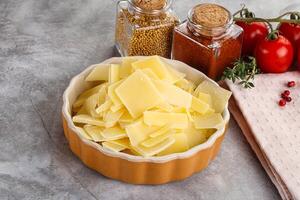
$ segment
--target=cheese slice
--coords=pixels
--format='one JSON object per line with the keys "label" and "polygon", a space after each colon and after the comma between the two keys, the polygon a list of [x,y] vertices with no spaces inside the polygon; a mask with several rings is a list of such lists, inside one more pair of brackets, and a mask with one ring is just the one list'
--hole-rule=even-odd
{"label": "cheese slice", "polygon": [[130,148],[130,143],[128,138],[122,138],[124,139],[113,140],[109,141],[110,143],[119,145],[120,146],[121,146],[126,149],[130,149],[131,147]]}
{"label": "cheese slice", "polygon": [[119,122],[130,123],[134,121],[134,117],[133,119],[132,117],[126,109],[121,117],[120,116]]}
{"label": "cheese slice", "polygon": [[127,126],[131,124],[132,123],[124,122],[119,122],[121,121],[118,122],[119,126],[123,129],[126,129]]}
{"label": "cheese slice", "polygon": [[110,108],[110,109],[112,112],[116,112],[125,107],[123,106],[125,105],[121,104],[115,105],[113,104]]}
{"label": "cheese slice", "polygon": [[175,85],[184,90],[190,93],[192,93],[196,87],[194,83],[190,81],[189,81],[186,79],[181,79],[177,81]]}
{"label": "cheese slice", "polygon": [[113,110],[111,111],[115,111],[114,112],[123,107],[124,107],[118,96],[116,95],[115,90],[123,81],[124,80],[121,80],[112,84],[108,87],[108,93],[107,93],[109,98],[110,98],[113,103]]}
{"label": "cheese slice", "polygon": [[125,111],[125,109],[121,109],[116,112],[112,112],[110,109],[106,114],[104,118],[105,124],[105,126],[108,127],[106,128],[111,127],[115,126],[118,121],[121,117]]}
{"label": "cheese slice", "polygon": [[163,80],[166,79],[168,79],[170,75],[169,76],[169,72],[162,61],[161,60],[159,56],[150,56],[152,57],[147,57],[149,58],[139,60],[133,63],[132,64],[133,69],[135,70],[139,69],[143,69],[148,68],[152,70],[157,76],[158,77]]}
{"label": "cheese slice", "polygon": [[112,105],[112,101],[109,99],[107,100],[97,108],[95,110],[97,114],[98,112],[98,114],[103,112],[109,110]]}
{"label": "cheese slice", "polygon": [[215,113],[215,110],[210,107],[205,114],[210,114]]}
{"label": "cheese slice", "polygon": [[192,99],[192,104],[191,109],[201,114],[205,114],[208,110],[209,109],[209,105],[203,101],[193,96]]}
{"label": "cheese slice", "polygon": [[164,63],[169,72],[169,79],[171,83],[175,83],[182,79],[186,76],[184,73],[182,73],[175,69],[171,66],[168,64]]}
{"label": "cheese slice", "polygon": [[172,133],[173,132],[166,132],[166,133],[153,138],[150,138],[142,142],[141,145],[145,147],[152,147],[162,142],[166,139],[170,137]]}
{"label": "cheese slice", "polygon": [[98,65],[93,65],[95,66],[91,72],[85,79],[85,81],[107,81],[108,79],[109,64],[96,64]]}
{"label": "cheese slice", "polygon": [[184,113],[167,113],[155,111],[147,111],[145,112],[144,113],[144,122],[149,126],[159,126],[170,125],[171,128],[182,129],[186,128],[188,125],[188,118],[186,114]]}
{"label": "cheese slice", "polygon": [[122,82],[120,86],[115,89],[116,94],[127,109],[133,118],[136,118],[142,115],[145,110],[152,108],[156,106],[162,102],[162,98],[161,98],[160,94],[151,81],[142,71],[137,70],[126,79]]}
{"label": "cheese slice", "polygon": [[87,90],[80,95],[74,103],[73,106],[73,108],[76,108],[82,106],[87,98],[94,94],[96,94],[103,86],[103,84],[101,84],[99,85],[94,87],[88,90]]}
{"label": "cheese slice", "polygon": [[186,113],[186,108],[182,107],[174,107],[172,111],[172,112],[177,113]]}
{"label": "cheese slice", "polygon": [[75,126],[76,129],[81,136],[86,139],[91,140],[93,139],[91,137],[83,128]]}
{"label": "cheese slice", "polygon": [[153,80],[153,82],[163,98],[168,103],[172,105],[186,108],[190,108],[191,107],[192,99],[192,95],[189,93],[167,82],[159,80]]}
{"label": "cheese slice", "polygon": [[151,79],[156,79],[157,80],[160,78],[149,68],[144,68],[146,69],[141,69],[141,71]]}
{"label": "cheese slice", "polygon": [[183,130],[183,132],[186,136],[189,148],[191,148],[202,143],[206,141],[206,129],[197,129],[195,128],[194,123],[190,122],[188,128]]}
{"label": "cheese slice", "polygon": [[191,114],[190,109],[186,109],[185,111],[188,117],[189,121],[194,122],[194,120]]}
{"label": "cheese slice", "polygon": [[124,57],[122,60],[122,62],[120,70],[120,76],[121,78],[125,78],[129,76],[132,72],[133,71],[132,67],[132,63],[136,61],[137,61],[137,59],[132,57]]}
{"label": "cheese slice", "polygon": [[166,102],[164,102],[155,107],[156,108],[161,111],[172,112],[174,109],[174,107],[168,103]]}
{"label": "cheese slice", "polygon": [[152,139],[153,138],[166,134],[166,133],[171,131],[170,125],[166,125],[162,127],[149,135]]}
{"label": "cheese slice", "polygon": [[178,133],[173,135],[172,136],[173,140],[174,138],[174,143],[164,150],[159,153],[158,152],[158,156],[162,156],[171,154],[176,153],[187,151],[189,148],[188,141],[186,135],[183,133]]}
{"label": "cheese slice", "polygon": [[125,147],[121,145],[109,142],[108,140],[107,142],[103,142],[102,145],[103,147],[115,152],[119,152],[125,149]]}
{"label": "cheese slice", "polygon": [[205,93],[210,95],[212,99],[213,109],[218,113],[222,113],[224,110],[232,93],[231,92],[220,87],[211,82],[205,80],[195,89],[199,92]]}
{"label": "cheese slice", "polygon": [[101,126],[104,127],[105,125],[104,121],[102,120],[91,117],[92,116],[81,114],[83,115],[75,115],[72,120],[73,120],[73,122],[77,123],[88,124],[97,126]]}
{"label": "cheese slice", "polygon": [[136,146],[141,142],[145,140],[149,137],[150,134],[159,129],[159,127],[151,126],[147,126],[143,121],[143,119],[140,119],[135,122],[127,126],[125,129],[130,141],[132,146]]}
{"label": "cheese slice", "polygon": [[86,132],[91,136],[92,140],[96,142],[100,142],[105,141],[105,139],[102,135],[103,127],[101,127],[90,125],[86,125],[83,127]]}
{"label": "cheese slice", "polygon": [[120,79],[120,65],[116,64],[111,64],[109,68],[109,78],[108,76],[109,81],[108,79],[109,84],[111,84],[119,81]]}
{"label": "cheese slice", "polygon": [[224,122],[221,114],[219,113],[211,113],[213,114],[200,115],[194,116],[194,122],[195,128],[200,129],[210,129],[215,128],[213,129],[218,129],[224,125]]}
{"label": "cheese slice", "polygon": [[84,101],[84,106],[87,112],[92,116],[98,118],[102,116],[97,112],[96,111],[96,107],[101,104],[104,103],[106,94],[105,89],[106,88],[102,87],[99,92],[87,98],[85,102]]}
{"label": "cheese slice", "polygon": [[206,93],[200,92],[198,92],[198,99],[202,100],[203,101],[209,105],[211,108],[213,106],[212,101],[212,99],[210,95]]}
{"label": "cheese slice", "polygon": [[132,148],[140,154],[145,157],[149,157],[159,153],[166,149],[170,146],[175,142],[175,139],[173,137],[169,137],[162,142],[152,147],[145,147],[141,145],[136,146],[132,147]]}
{"label": "cheese slice", "polygon": [[115,140],[125,138],[127,137],[125,130],[120,128],[121,127],[114,126],[116,127],[107,128],[103,130],[101,134],[102,134],[103,137],[107,140]]}

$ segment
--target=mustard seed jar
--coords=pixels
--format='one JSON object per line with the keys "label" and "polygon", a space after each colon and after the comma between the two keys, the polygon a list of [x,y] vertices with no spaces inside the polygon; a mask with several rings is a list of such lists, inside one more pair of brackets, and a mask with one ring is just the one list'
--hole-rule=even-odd
{"label": "mustard seed jar", "polygon": [[122,56],[144,56],[157,55],[169,58],[171,54],[172,37],[174,28],[179,22],[178,18],[172,10],[172,0],[120,0],[117,5],[117,13],[116,24],[115,39],[116,47],[121,55]]}
{"label": "mustard seed jar", "polygon": [[233,17],[229,11],[223,7],[216,4],[205,3],[207,4],[200,4],[191,9],[188,15],[188,19],[174,29],[174,34],[172,52],[172,58],[186,63],[191,66],[203,72],[211,78],[216,79],[220,78],[225,68],[231,66],[236,59],[240,58],[241,52],[243,32],[243,29],[233,23]]}

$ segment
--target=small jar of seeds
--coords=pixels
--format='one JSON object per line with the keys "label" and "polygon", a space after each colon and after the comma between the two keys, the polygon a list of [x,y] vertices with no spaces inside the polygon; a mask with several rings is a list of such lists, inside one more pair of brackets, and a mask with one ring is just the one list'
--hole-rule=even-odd
{"label": "small jar of seeds", "polygon": [[163,57],[170,58],[173,33],[173,29],[179,22],[178,18],[174,13],[172,9],[172,0],[119,0],[117,7],[117,13],[115,37],[116,47],[121,55],[122,56],[143,56],[158,55]]}

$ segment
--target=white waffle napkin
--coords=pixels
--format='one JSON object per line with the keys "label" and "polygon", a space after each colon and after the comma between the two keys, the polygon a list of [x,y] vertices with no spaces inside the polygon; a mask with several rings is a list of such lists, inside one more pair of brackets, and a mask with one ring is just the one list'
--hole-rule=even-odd
{"label": "white waffle napkin", "polygon": [[[256,87],[249,89],[244,89],[239,85],[226,81],[229,88],[233,93],[235,106],[231,103],[230,107],[233,115],[236,119],[253,149],[275,185],[278,189],[283,199],[296,199],[300,200],[300,72],[289,72],[281,74],[265,74],[257,75],[254,82]],[[284,107],[280,107],[278,103],[281,93],[287,89],[291,91],[291,96],[293,100]],[[287,82],[293,80],[296,82],[296,86],[291,89],[286,86]]]}

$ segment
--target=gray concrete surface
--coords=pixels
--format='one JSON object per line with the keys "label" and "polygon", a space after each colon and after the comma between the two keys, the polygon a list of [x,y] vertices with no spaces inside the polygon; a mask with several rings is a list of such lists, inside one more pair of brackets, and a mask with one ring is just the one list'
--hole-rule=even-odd
{"label": "gray concrete surface", "polygon": [[[113,44],[115,8],[116,1],[107,0],[0,0],[0,199],[112,199],[170,199],[174,200],[209,199],[280,199],[278,193],[250,148],[234,120],[230,120],[230,126],[220,153],[216,160],[205,170],[184,181],[158,186],[141,186],[131,185],[108,179],[84,166],[70,151],[62,130],[61,118],[62,94],[71,78],[90,64],[99,62],[114,55]],[[274,16],[289,3],[296,2],[291,0],[279,1],[273,0],[267,1],[251,0],[244,2],[263,16]],[[195,0],[175,0],[175,8],[182,19],[186,16],[187,10],[199,1]],[[233,11],[239,8],[240,0],[222,1],[222,3]]]}

